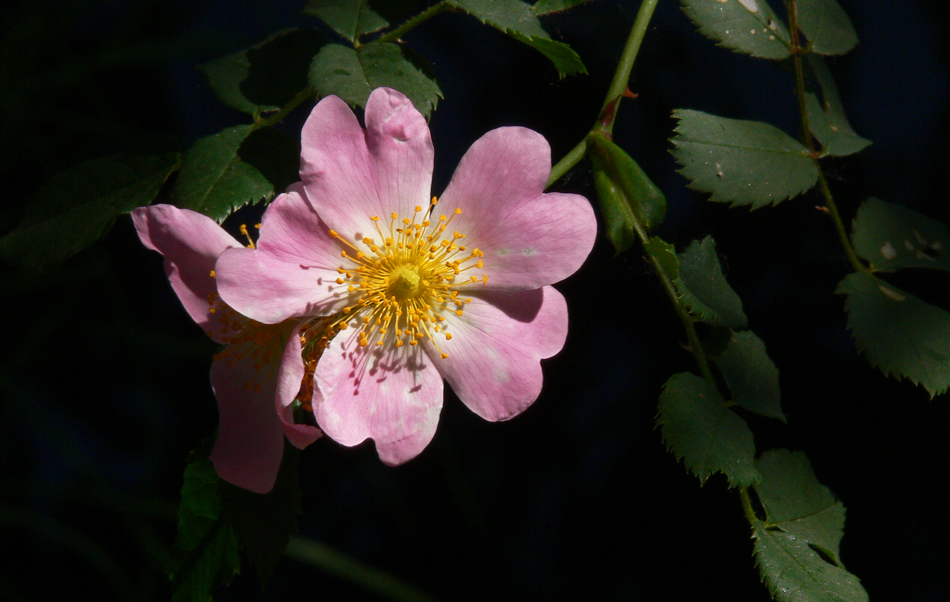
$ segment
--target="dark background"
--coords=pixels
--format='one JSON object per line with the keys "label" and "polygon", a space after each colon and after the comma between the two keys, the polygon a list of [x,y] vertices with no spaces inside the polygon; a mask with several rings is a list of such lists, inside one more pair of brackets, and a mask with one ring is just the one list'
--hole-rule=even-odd
{"label": "dark background", "polygon": [[[323,438],[300,456],[304,509],[300,533],[403,579],[440,600],[517,599],[691,600],[722,596],[738,601],[768,601],[753,564],[751,540],[738,498],[717,475],[702,487],[666,452],[653,423],[659,389],[672,373],[694,369],[680,325],[651,271],[635,251],[616,258],[602,239],[583,270],[560,285],[571,308],[571,329],[564,352],[545,362],[546,387],[533,407],[509,423],[489,424],[472,415],[448,390],[436,439],[420,457],[397,469],[381,465],[370,442],[350,450]],[[174,537],[176,508],[186,454],[216,427],[217,415],[207,376],[214,344],[188,319],[163,276],[160,257],[141,246],[125,216],[102,242],[52,272],[25,279],[3,274],[0,361],[0,535],[9,557],[0,564],[0,599],[44,600],[89,593],[99,599],[165,600],[170,595],[163,569]],[[856,354],[835,287],[850,267],[814,194],[753,212],[713,204],[686,188],[668,151],[673,108],[694,108],[729,117],[765,120],[796,134],[792,79],[769,64],[722,50],[698,35],[673,0],[662,1],[654,17],[629,85],[640,97],[623,103],[615,137],[666,193],[670,210],[660,235],[681,247],[693,239],[714,235],[727,276],[744,301],[750,323],[779,367],[788,425],[749,416],[758,450],[784,446],[807,452],[819,477],[849,508],[841,559],[861,579],[873,600],[946,600],[947,528],[942,484],[948,476],[948,399],[882,376]],[[14,226],[25,203],[46,179],[82,160],[125,150],[146,139],[175,138],[178,149],[245,118],[214,100],[195,66],[256,43],[277,29],[314,23],[297,15],[302,2],[129,0],[9,1],[2,15],[0,102],[1,234]],[[847,221],[871,194],[950,222],[946,193],[950,52],[935,1],[840,0],[862,39],[855,51],[830,61],[853,127],[875,143],[861,154],[827,163],[833,191]],[[550,139],[556,161],[583,136],[595,118],[639,3],[596,0],[586,7],[544,19],[548,32],[576,48],[591,74],[562,80],[541,55],[462,15],[441,15],[406,38],[431,63],[445,96],[430,122],[437,154],[434,193],[442,191],[464,149],[489,128],[517,124],[537,129]],[[383,600],[313,567],[284,558],[264,590],[247,566],[221,600],[281,600],[293,595],[326,600]],[[900,285],[948,309],[946,274],[906,277]],[[558,188],[591,196],[590,168],[582,162]],[[307,109],[301,109],[282,127],[295,136]]]}

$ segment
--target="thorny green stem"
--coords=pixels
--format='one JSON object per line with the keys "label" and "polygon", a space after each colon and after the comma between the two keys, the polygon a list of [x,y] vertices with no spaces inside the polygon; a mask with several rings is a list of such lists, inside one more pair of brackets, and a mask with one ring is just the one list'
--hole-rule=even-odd
{"label": "thorny green stem", "polygon": [[807,50],[801,44],[797,21],[797,11],[796,0],[786,0],[792,46],[790,50],[793,59],[796,83],[796,95],[798,103],[802,130],[801,136],[818,170],[818,182],[827,212],[831,217],[840,242],[849,261],[856,271],[870,273],[870,269],[861,262],[853,248],[849,239],[846,228],[838,211],[825,176],[818,161],[818,153],[811,135],[810,130],[805,94],[804,74],[802,62],[802,56]]}
{"label": "thorny green stem", "polygon": [[[599,131],[605,133],[610,137],[612,133],[614,119],[620,98],[627,87],[631,71],[655,8],[659,0],[643,0],[632,27],[602,107],[599,119],[603,119],[605,110],[613,103],[615,103],[609,113],[607,121],[599,121],[591,131]],[[586,155],[587,145],[585,137],[553,167],[547,186],[548,188],[578,163]]]}
{"label": "thorny green stem", "polygon": [[[601,109],[602,113],[608,108],[611,103],[616,102],[619,106],[619,101],[627,87],[632,69],[654,11],[659,0],[643,0],[639,9],[613,78],[608,90],[606,98]],[[608,134],[612,133],[614,118],[616,114],[617,107],[615,104],[606,123],[600,123],[598,129]]]}
{"label": "thorny green stem", "polygon": [[752,527],[759,519],[756,515],[752,507],[751,500],[748,493],[748,488],[739,485],[738,489],[745,516]]}
{"label": "thorny green stem", "polygon": [[450,8],[447,2],[442,1],[417,14],[398,27],[381,36],[375,41],[380,42],[394,42],[399,40],[411,30],[427,20],[444,11]]}
{"label": "thorny green stem", "polygon": [[256,118],[252,128],[257,129],[264,127],[269,127],[275,125],[301,104],[310,98],[313,94],[312,90],[308,87],[297,94],[288,104],[281,108],[275,113],[265,118]]}

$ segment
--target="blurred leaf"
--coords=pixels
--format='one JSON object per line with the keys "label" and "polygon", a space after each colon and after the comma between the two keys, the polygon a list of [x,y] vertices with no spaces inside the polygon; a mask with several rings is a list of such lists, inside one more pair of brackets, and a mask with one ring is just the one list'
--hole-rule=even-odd
{"label": "blurred leaf", "polygon": [[775,365],[767,355],[764,342],[752,332],[732,332],[726,347],[714,360],[721,373],[732,395],[731,401],[752,412],[786,422],[780,403],[779,373]]}
{"label": "blurred leaf", "polygon": [[673,116],[680,121],[675,129],[676,134],[671,140],[676,148],[671,152],[682,167],[681,173],[689,180],[691,188],[712,194],[710,200],[717,202],[729,202],[735,205],[750,205],[752,209],[780,202],[809,190],[818,180],[818,167],[804,146],[780,130],[768,124],[750,121],[729,119],[691,110],[675,110]]}
{"label": "blurred leaf", "polygon": [[698,477],[703,484],[714,472],[721,472],[727,476],[730,486],[749,486],[760,478],[754,464],[755,449],[752,434],[745,422],[728,408],[716,388],[700,377],[690,373],[678,373],[671,377],[660,396],[656,421],[668,449],[678,459],[682,459],[687,469]]}
{"label": "blurred leaf", "polygon": [[152,202],[168,178],[180,165],[180,157],[176,152],[147,156],[120,154],[83,162],[68,170],[55,176],[41,188],[31,203],[25,208],[23,221],[15,229],[0,239],[0,260],[27,271],[34,272],[60,262],[85,249],[105,234],[117,216]]}
{"label": "blurred leaf", "polygon": [[172,602],[211,601],[214,589],[229,582],[240,570],[240,561],[237,538],[233,529],[222,517],[221,483],[207,454],[210,444],[206,443],[194,452],[185,470],[176,541],[179,552],[179,559],[169,571],[173,589]]}
{"label": "blurred leaf", "polygon": [[533,12],[539,16],[567,10],[588,2],[591,0],[539,0],[532,8]]}
{"label": "blurred leaf", "polygon": [[662,223],[666,208],[666,200],[662,193],[628,154],[601,134],[591,134],[588,139],[588,153],[594,165],[594,180],[608,236],[619,254],[629,248],[636,242],[635,223],[639,223],[646,232]]}
{"label": "blurred leaf", "polygon": [[198,211],[213,218],[220,223],[234,211],[248,204],[270,199],[296,180],[299,156],[294,142],[270,127],[255,130],[253,126],[243,125],[227,129],[197,141],[185,154],[181,171],[171,191],[171,202],[179,207]]}
{"label": "blurred leaf", "polygon": [[923,386],[932,396],[946,391],[950,385],[950,313],[921,300],[865,273],[851,273],[839,284],[838,292],[847,295],[845,306],[848,313],[848,323],[858,348],[864,352],[869,362],[884,373],[898,378],[905,377],[914,383]]}
{"label": "blurred leaf", "polygon": [[263,112],[277,110],[287,104],[300,92],[307,89],[309,66],[314,56],[325,42],[324,36],[315,29],[288,29],[274,34],[257,45],[234,54],[211,61],[201,66],[211,88],[224,103],[237,110],[256,116]]}
{"label": "blurred leaf", "polygon": [[678,254],[679,268],[679,278],[682,284],[697,301],[689,305],[690,311],[706,323],[737,328],[741,328],[747,326],[747,319],[742,308],[742,301],[728,283],[723,275],[712,237],[708,236],[701,241],[694,241],[682,252]]}
{"label": "blurred leaf", "polygon": [[447,0],[452,7],[468,14],[541,52],[552,62],[562,78],[567,75],[588,73],[579,57],[568,45],[552,40],[540,23],[531,6],[520,0]]}
{"label": "blurred leaf", "polygon": [[950,271],[950,229],[946,225],[903,206],[886,202],[871,197],[859,207],[852,226],[852,238],[857,254],[870,262],[872,269],[889,272],[902,268],[932,268]]}
{"label": "blurred leaf", "polygon": [[845,510],[829,490],[818,482],[804,453],[782,450],[767,451],[754,463],[761,475],[761,481],[754,486],[767,516],[765,521],[757,521],[753,527],[755,561],[763,580],[774,598],[781,602],[865,602],[868,598],[858,579],[843,568],[838,557],[839,543],[843,533]]}
{"label": "blurred leaf", "polygon": [[766,0],[720,0],[716,2],[709,0],[681,0],[684,12],[699,29],[700,33],[714,40],[721,46],[757,57],[771,59],[783,59],[790,56],[791,39],[787,28],[776,15]]}
{"label": "blurred leaf", "polygon": [[367,0],[309,0],[301,12],[319,18],[335,31],[351,42],[356,42],[359,37],[365,34],[381,30],[390,24],[385,19],[371,8]]}
{"label": "blurred leaf", "polygon": [[310,69],[310,83],[318,96],[337,95],[353,107],[364,106],[372,90],[380,86],[390,87],[404,93],[421,113],[428,117],[435,108],[442,95],[429,66],[419,57],[405,46],[397,44],[372,42],[355,49],[335,44],[324,46],[314,59]]}
{"label": "blurred leaf", "polygon": [[797,20],[799,29],[806,35],[809,50],[816,53],[826,55],[833,55],[844,54],[854,47],[858,41],[858,37],[848,16],[835,0],[796,0]]}
{"label": "blurred leaf", "polygon": [[843,156],[859,152],[868,146],[871,142],[855,133],[847,119],[833,78],[823,58],[813,54],[807,55],[808,64],[820,87],[821,101],[817,92],[813,91],[806,92],[806,104],[811,132],[822,145],[823,149],[822,155]]}
{"label": "blurred leaf", "polygon": [[302,513],[301,494],[299,479],[299,451],[285,440],[284,455],[274,487],[269,493],[261,495],[222,481],[223,515],[234,528],[240,542],[241,549],[255,568],[263,584],[268,580],[277,562],[286,549],[291,536],[296,532],[298,519]]}

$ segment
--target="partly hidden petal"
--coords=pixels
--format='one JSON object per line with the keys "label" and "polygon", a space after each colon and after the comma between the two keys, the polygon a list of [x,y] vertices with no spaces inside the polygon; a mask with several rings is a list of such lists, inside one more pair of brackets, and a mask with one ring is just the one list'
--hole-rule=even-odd
{"label": "partly hidden petal", "polygon": [[305,326],[306,322],[301,322],[292,332],[284,351],[280,366],[278,378],[276,400],[276,410],[282,422],[284,433],[293,445],[302,450],[323,435],[318,427],[307,424],[298,424],[294,422],[292,405],[302,391],[302,384],[305,374],[305,365],[302,355],[303,349],[301,344],[300,335],[301,328]]}
{"label": "partly hidden petal", "polygon": [[146,247],[163,254],[166,274],[173,288],[189,315],[214,340],[221,343],[227,342],[235,317],[217,298],[216,281],[212,274],[217,259],[227,249],[242,246],[210,217],[190,210],[180,209],[170,205],[158,204],[133,210],[131,214],[138,236]]}

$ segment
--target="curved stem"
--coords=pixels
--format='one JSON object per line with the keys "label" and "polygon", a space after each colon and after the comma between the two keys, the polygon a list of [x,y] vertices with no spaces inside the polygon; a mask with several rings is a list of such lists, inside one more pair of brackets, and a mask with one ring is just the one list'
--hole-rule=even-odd
{"label": "curved stem", "polygon": [[632,69],[654,11],[659,0],[643,0],[639,9],[608,91],[601,110],[601,121],[598,129],[609,134],[612,133],[613,125],[619,101],[627,87]]}
{"label": "curved stem", "polygon": [[417,14],[396,28],[379,37],[376,42],[394,42],[399,40],[410,31],[422,23],[449,8],[448,2],[442,1]]}
{"label": "curved stem", "polygon": [[739,491],[740,498],[745,516],[752,527],[759,519],[756,515],[751,503],[751,500],[746,487],[740,486]]}
{"label": "curved stem", "polygon": [[265,118],[257,118],[252,126],[253,129],[258,129],[262,127],[269,127],[275,125],[301,104],[314,95],[310,88],[308,87],[297,94],[288,104],[281,108],[275,113]]}
{"label": "curved stem", "polygon": [[586,137],[567,153],[557,164],[553,166],[551,172],[546,188],[551,186],[562,177],[582,159],[586,155],[587,147]]}
{"label": "curved stem", "polygon": [[816,148],[811,133],[805,95],[804,71],[802,63],[802,55],[806,52],[806,48],[802,46],[798,29],[796,0],[786,0],[792,46],[790,49],[793,60],[796,85],[795,91],[799,108],[802,132],[801,137],[818,171],[818,182],[824,202],[825,209],[831,218],[841,245],[849,261],[856,271],[871,273],[870,269],[862,263],[854,250],[847,233],[847,229],[838,211],[825,176],[821,168],[818,158],[820,154]]}

